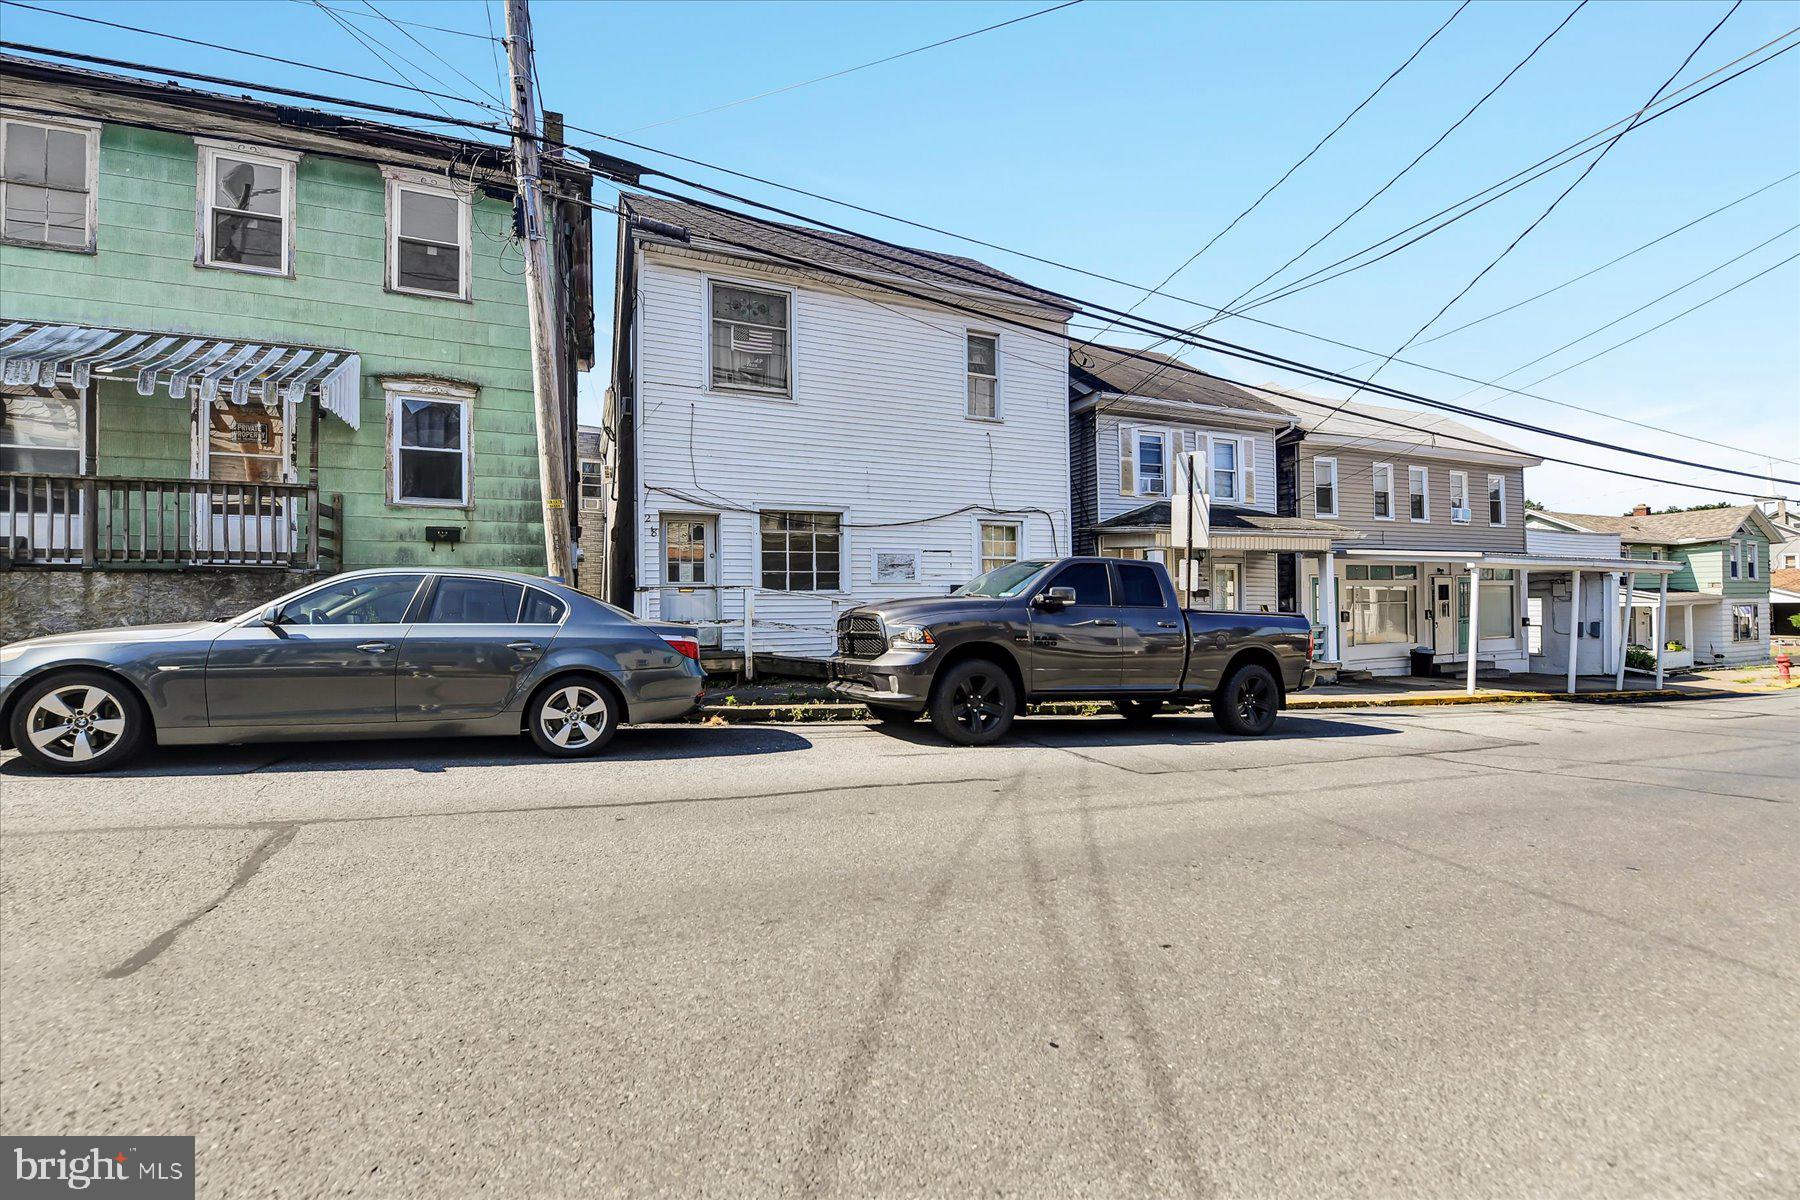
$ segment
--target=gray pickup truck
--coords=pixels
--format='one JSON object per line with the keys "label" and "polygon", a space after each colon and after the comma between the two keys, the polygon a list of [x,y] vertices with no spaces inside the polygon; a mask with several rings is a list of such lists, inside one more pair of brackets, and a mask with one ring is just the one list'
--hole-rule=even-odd
{"label": "gray pickup truck", "polygon": [[983,574],[946,596],[867,604],[842,615],[837,626],[838,652],[830,662],[834,693],[865,704],[882,721],[907,722],[925,712],[940,735],[960,744],[985,745],[1000,739],[1027,702],[1069,698],[1110,700],[1127,720],[1147,721],[1166,705],[1209,701],[1218,724],[1235,735],[1260,735],[1271,729],[1288,693],[1313,684],[1311,623],[1301,615],[1193,610],[1179,606],[1171,578],[1160,562],[1074,557],[1012,563]]}

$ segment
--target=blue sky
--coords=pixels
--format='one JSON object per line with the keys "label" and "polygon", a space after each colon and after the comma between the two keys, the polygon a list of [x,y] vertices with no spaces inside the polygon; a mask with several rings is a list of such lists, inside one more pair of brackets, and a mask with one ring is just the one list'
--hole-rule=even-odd
{"label": "blue sky", "polygon": [[[534,6],[544,100],[572,123],[899,214],[1135,282],[1154,284],[1221,229],[1447,18],[1454,4],[1124,4],[1097,0],[879,67],[700,116],[668,120],[1046,7],[1049,2],[896,4],[538,4]],[[1613,443],[1800,479],[1800,441],[1800,263],[1791,263],[1633,344],[1529,390],[1745,449],[1736,452],[1533,400],[1482,391],[1464,402]],[[1432,329],[1443,331],[1538,292],[1800,168],[1800,52],[1794,52],[1627,136],[1557,210]],[[1292,276],[1377,240],[1637,110],[1730,5],[1592,3],[1422,164],[1296,267]],[[1222,304],[1337,222],[1497,82],[1574,4],[1476,2],[1311,161],[1168,287],[1176,295]],[[409,106],[404,93],[313,73],[301,61],[385,77],[391,71],[312,3],[48,2],[48,6],[280,55],[281,66],[11,8],[0,9],[4,37]],[[1480,379],[1495,378],[1800,223],[1800,180],[1790,180],[1613,268],[1464,333],[1412,348],[1404,357]],[[1257,310],[1258,317],[1384,353],[1396,349],[1573,180],[1579,166],[1538,181],[1380,264]],[[971,254],[1028,279],[1122,309],[1144,294],[718,176],[703,179],[907,243]],[[1800,233],[1788,233],[1690,288],[1513,378],[1516,387],[1623,339],[1800,250]],[[1619,512],[1640,498],[1659,505],[1724,498],[1549,464],[1532,472],[1531,496],[1556,506]],[[1745,3],[1675,82],[1678,87],[1800,24],[1800,3]],[[1341,371],[1370,356],[1233,318],[1209,333]],[[469,94],[471,84],[353,0],[325,0],[420,84],[395,51]],[[1493,428],[1492,433],[1545,454],[1730,487],[1733,479]],[[389,16],[485,34],[496,4],[375,0]],[[487,41],[412,27],[409,31],[476,82],[494,86],[493,48]],[[1378,379],[1443,400],[1469,391],[1469,383],[1394,363]],[[1189,362],[1247,382],[1283,379],[1264,368],[1192,351]],[[1203,311],[1159,296],[1138,310],[1154,319],[1192,325]],[[596,416],[604,363],[584,388],[584,417]],[[1345,389],[1308,385],[1335,400]]]}

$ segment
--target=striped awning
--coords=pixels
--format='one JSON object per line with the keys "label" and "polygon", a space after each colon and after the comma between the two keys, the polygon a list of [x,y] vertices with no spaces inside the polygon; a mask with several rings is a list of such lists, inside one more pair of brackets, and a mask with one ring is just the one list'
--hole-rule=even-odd
{"label": "striped awning", "polygon": [[186,399],[191,387],[205,403],[245,405],[253,400],[269,408],[314,396],[321,407],[356,428],[360,421],[360,358],[354,352],[254,341],[0,319],[0,382],[53,388],[60,383],[85,389],[92,375],[135,379],[138,394],[151,396],[161,383],[174,399]]}

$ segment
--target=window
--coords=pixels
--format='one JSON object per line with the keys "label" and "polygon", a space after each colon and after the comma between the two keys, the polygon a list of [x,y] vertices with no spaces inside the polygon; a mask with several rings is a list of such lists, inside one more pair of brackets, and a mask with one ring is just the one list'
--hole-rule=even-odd
{"label": "window", "polygon": [[1734,541],[1729,544],[1729,578],[1734,579],[1740,578],[1740,543]]}
{"label": "window", "polygon": [[388,257],[388,288],[398,292],[466,299],[470,296],[471,201],[468,194],[426,182],[390,174],[387,187]]}
{"label": "window", "polygon": [[1074,604],[1082,606],[1107,606],[1111,604],[1111,598],[1107,564],[1100,562],[1082,562],[1069,565],[1049,580],[1047,588],[1067,587],[1075,591]]}
{"label": "window", "polygon": [[1479,638],[1484,639],[1510,639],[1516,636],[1518,625],[1515,609],[1516,592],[1513,570],[1485,568],[1480,571],[1480,590]]}
{"label": "window", "polygon": [[1415,629],[1416,611],[1415,597],[1416,586],[1378,583],[1349,585],[1348,608],[1350,616],[1349,644],[1353,646],[1399,644],[1408,644],[1416,641]]}
{"label": "window", "polygon": [[841,517],[836,513],[765,512],[760,515],[761,569],[762,586],[766,589],[784,591],[840,591]]}
{"label": "window", "polygon": [[983,522],[979,524],[980,547],[980,574],[1019,560],[1020,556],[1020,525],[1008,522]]}
{"label": "window", "polygon": [[1336,458],[1315,458],[1313,462],[1313,480],[1316,517],[1334,518],[1338,516],[1337,492],[1338,466]]}
{"label": "window", "polygon": [[1748,579],[1755,580],[1759,577],[1760,557],[1759,545],[1754,540],[1746,540],[1744,544],[1745,553],[1746,573]]}
{"label": "window", "polygon": [[289,450],[289,432],[285,408],[268,409],[256,401],[245,404],[215,403],[203,407],[207,424],[206,473],[209,479],[245,483],[280,483],[288,478]]}
{"label": "window", "polygon": [[424,576],[417,574],[354,576],[333,582],[288,602],[278,614],[277,623],[284,625],[396,624],[401,623]]}
{"label": "window", "polygon": [[470,446],[470,402],[460,398],[435,398],[395,393],[390,394],[390,440],[392,461],[392,498],[395,503],[459,507],[469,504]]}
{"label": "window", "polygon": [[291,218],[293,207],[294,168],[298,155],[283,156],[200,142],[201,199],[200,265],[278,275],[291,274]]}
{"label": "window", "polygon": [[85,123],[6,118],[0,121],[0,208],[4,241],[86,252],[95,249],[98,126]]}
{"label": "window", "polygon": [[1240,445],[1235,439],[1213,438],[1211,452],[1212,482],[1211,495],[1214,500],[1225,501],[1235,501],[1239,499]]}
{"label": "window", "polygon": [[665,582],[680,585],[704,584],[709,582],[707,569],[709,534],[709,522],[702,520],[677,517],[665,517],[663,522],[665,573]]}
{"label": "window", "polygon": [[1464,471],[1449,472],[1451,519],[1453,523],[1466,524],[1470,522],[1471,516],[1468,495],[1468,473]]}
{"label": "window", "polygon": [[1153,567],[1125,562],[1116,565],[1120,587],[1120,604],[1129,607],[1141,607],[1160,608],[1164,606],[1165,600],[1158,573]]}
{"label": "window", "polygon": [[1489,525],[1497,527],[1506,525],[1506,500],[1504,475],[1487,475]]}
{"label": "window", "polygon": [[717,282],[711,283],[711,385],[716,388],[777,393],[785,395],[789,392],[790,296],[784,293]]}
{"label": "window", "polygon": [[561,599],[534,588],[527,588],[519,619],[521,624],[555,624],[560,622],[567,609],[566,605]]}
{"label": "window", "polygon": [[1137,495],[1160,495],[1166,491],[1166,439],[1162,433],[1139,431],[1137,435],[1136,454]]}
{"label": "window", "polygon": [[579,482],[580,504],[583,510],[598,511],[604,508],[606,497],[603,464],[596,460],[584,459],[579,461]]}
{"label": "window", "polygon": [[1429,483],[1428,468],[1413,466],[1408,468],[1409,498],[1409,516],[1413,522],[1429,522]]}
{"label": "window", "polygon": [[447,576],[440,579],[424,619],[428,623],[477,624],[516,624],[523,601],[524,586],[510,581],[482,578]]}
{"label": "window", "polygon": [[1758,640],[1759,610],[1755,604],[1741,604],[1732,606],[1733,642],[1753,642]]}
{"label": "window", "polygon": [[981,419],[999,419],[998,385],[997,336],[971,333],[966,336],[967,395],[966,400],[966,413],[969,417]]}
{"label": "window", "polygon": [[1394,499],[1392,466],[1384,463],[1376,463],[1372,469],[1372,484],[1373,490],[1372,503],[1373,517],[1378,520],[1392,520],[1394,516]]}
{"label": "window", "polygon": [[1397,565],[1378,565],[1352,564],[1345,567],[1345,578],[1356,581],[1368,580],[1373,581],[1417,580],[1417,566]]}
{"label": "window", "polygon": [[63,475],[79,475],[82,461],[82,399],[55,389],[9,386],[0,390],[0,471]]}
{"label": "window", "polygon": [[1234,564],[1219,564],[1214,567],[1211,606],[1214,610],[1227,611],[1236,611],[1239,607],[1239,567]]}

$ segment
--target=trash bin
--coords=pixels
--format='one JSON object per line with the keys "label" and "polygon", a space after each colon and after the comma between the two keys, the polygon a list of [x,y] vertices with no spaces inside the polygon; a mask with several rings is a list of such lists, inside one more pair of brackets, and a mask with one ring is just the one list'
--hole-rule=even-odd
{"label": "trash bin", "polygon": [[1410,664],[1411,674],[1416,677],[1427,677],[1435,674],[1434,665],[1434,652],[1431,648],[1415,647],[1410,651]]}

